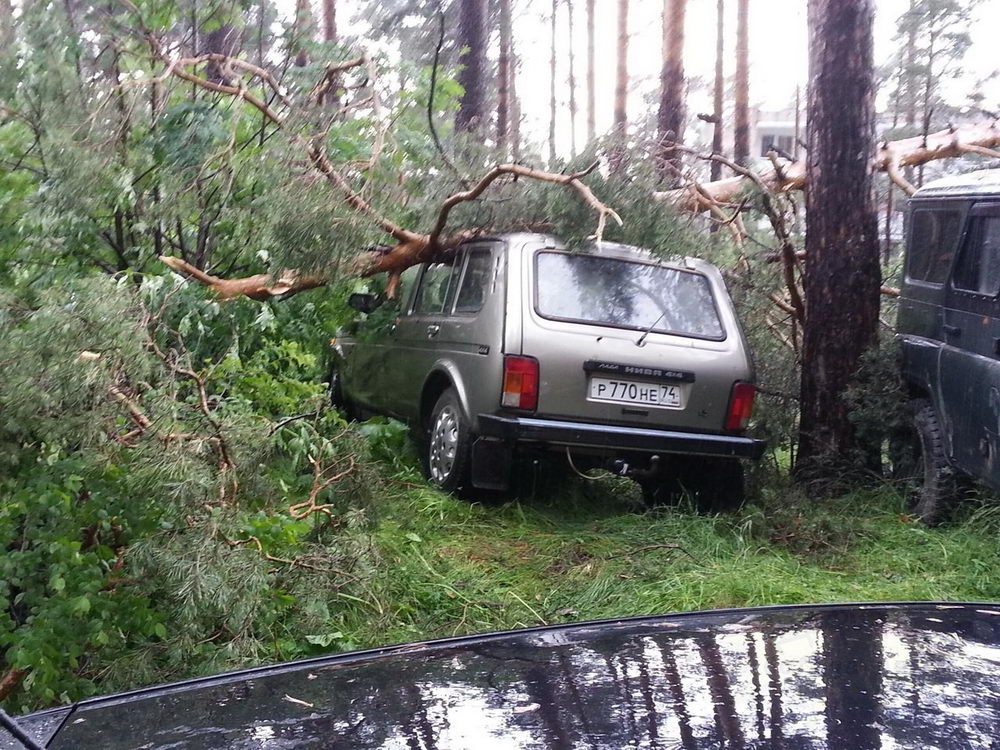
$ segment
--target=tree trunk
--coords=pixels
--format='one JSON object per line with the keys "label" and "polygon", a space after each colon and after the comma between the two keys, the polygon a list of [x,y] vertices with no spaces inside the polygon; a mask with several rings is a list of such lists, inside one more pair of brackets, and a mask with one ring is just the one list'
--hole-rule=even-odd
{"label": "tree trunk", "polygon": [[568,23],[569,101],[570,127],[570,142],[571,156],[575,157],[577,153],[576,129],[577,121],[577,104],[576,95],[575,58],[574,27],[574,12],[572,0],[566,0]]}
{"label": "tree trunk", "polygon": [[873,0],[809,0],[810,52],[810,84],[808,100],[807,211],[805,290],[807,303],[803,343],[798,470],[803,477],[839,470],[853,459],[855,447],[844,394],[857,370],[862,354],[876,343],[881,285],[877,217],[873,189],[874,164],[869,157],[875,137],[873,46],[872,27],[874,15]]}
{"label": "tree trunk", "polygon": [[335,0],[323,0],[323,41],[329,43],[335,43],[337,39],[336,10],[336,5]]}
{"label": "tree trunk", "polygon": [[[724,133],[723,118],[725,80],[724,75],[724,30],[725,0],[717,0],[717,27],[715,76],[713,98],[713,115],[715,119],[713,135],[712,153],[721,154],[723,150]],[[712,161],[711,169],[711,180],[715,181],[721,178],[722,163]]]}
{"label": "tree trunk", "polygon": [[628,58],[629,36],[628,28],[629,0],[618,0],[618,22],[616,82],[614,106],[614,131],[618,137],[623,138],[627,127],[627,99],[629,82],[628,69]]}
{"label": "tree trunk", "polygon": [[306,44],[315,38],[315,21],[312,9],[311,0],[296,0],[296,9],[293,35],[295,48],[294,63],[297,67],[305,67],[309,62],[309,53]]}
{"label": "tree trunk", "polygon": [[738,0],[736,62],[734,102],[734,160],[740,164],[746,164],[750,155],[749,71],[749,0]]}
{"label": "tree trunk", "polygon": [[549,162],[550,166],[555,163],[556,155],[556,93],[556,27],[558,0],[552,0],[550,26],[550,101],[549,124]]}
{"label": "tree trunk", "polygon": [[587,14],[587,107],[588,113],[587,125],[588,143],[596,140],[596,105],[595,82],[595,0],[587,0],[586,10]]}
{"label": "tree trunk", "polygon": [[[202,52],[219,54],[231,57],[237,56],[240,48],[241,40],[241,35],[234,25],[230,23],[224,23],[203,36],[204,42]],[[206,78],[213,83],[230,83],[229,77],[218,62],[212,61],[206,67]]]}
{"label": "tree trunk", "polygon": [[464,89],[455,121],[455,126],[458,131],[471,132],[478,129],[483,123],[485,112],[485,94],[486,54],[488,41],[486,28],[487,8],[486,0],[459,0],[458,47],[463,53],[460,59],[461,69],[458,76],[458,81]]}
{"label": "tree trunk", "polygon": [[521,149],[521,132],[520,127],[522,114],[520,101],[517,91],[517,75],[519,68],[519,60],[515,48],[515,44],[512,37],[510,54],[511,60],[510,85],[511,119],[511,154],[515,161],[520,159]]}
{"label": "tree trunk", "polygon": [[0,0],[0,54],[5,53],[13,42],[14,38],[14,25],[12,7],[10,0]]}
{"label": "tree trunk", "polygon": [[686,9],[686,0],[664,0],[662,21],[663,39],[662,52],[663,56],[660,79],[660,96],[658,116],[658,135],[659,141],[658,156],[661,173],[671,181],[680,165],[677,151],[668,144],[683,142],[684,118],[684,28]]}
{"label": "tree trunk", "polygon": [[498,63],[497,142],[498,151],[505,157],[509,149],[510,117],[511,53],[512,41],[512,31],[511,0],[499,0],[499,29],[500,45]]}

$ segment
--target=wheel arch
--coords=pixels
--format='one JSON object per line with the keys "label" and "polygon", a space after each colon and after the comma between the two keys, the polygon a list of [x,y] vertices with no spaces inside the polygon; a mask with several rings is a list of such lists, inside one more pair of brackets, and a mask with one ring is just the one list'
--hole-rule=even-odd
{"label": "wheel arch", "polygon": [[443,392],[449,388],[453,388],[456,393],[464,415],[469,425],[474,423],[469,411],[468,398],[464,382],[454,364],[446,360],[435,364],[431,371],[428,375],[421,390],[419,412],[419,424],[422,430],[426,430],[435,404]]}

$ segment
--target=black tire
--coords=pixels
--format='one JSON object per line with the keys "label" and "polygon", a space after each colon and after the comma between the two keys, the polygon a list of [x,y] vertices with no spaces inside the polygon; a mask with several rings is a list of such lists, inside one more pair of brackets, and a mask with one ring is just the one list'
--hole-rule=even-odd
{"label": "black tire", "polygon": [[425,474],[431,483],[446,492],[455,492],[467,486],[473,437],[456,392],[451,387],[441,394],[431,412],[422,451]]}
{"label": "black tire", "polygon": [[939,524],[947,518],[960,492],[960,483],[956,472],[947,458],[943,431],[933,404],[927,399],[914,399],[911,403],[913,431],[909,440],[910,453],[903,452],[898,463],[894,468],[894,474],[906,484],[905,489],[909,508],[912,514],[925,524],[931,526]]}
{"label": "black tire", "polygon": [[330,404],[333,408],[338,409],[348,421],[357,421],[357,411],[344,395],[342,384],[342,378],[335,366],[331,368],[329,379],[329,385],[328,389]]}
{"label": "black tire", "polygon": [[689,498],[698,512],[711,513],[732,512],[742,507],[746,500],[745,479],[743,466],[737,459],[716,459],[701,457],[678,456],[673,463],[673,470],[668,471],[660,478],[641,482],[644,500],[652,506],[675,505]]}

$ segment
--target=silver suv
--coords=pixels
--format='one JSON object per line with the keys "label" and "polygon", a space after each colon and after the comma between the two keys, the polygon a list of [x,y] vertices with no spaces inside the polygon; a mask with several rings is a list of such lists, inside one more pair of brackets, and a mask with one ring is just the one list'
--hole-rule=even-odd
{"label": "silver suv", "polygon": [[[579,472],[600,467],[638,480],[648,501],[667,502],[689,493],[700,506],[721,509],[743,501],[743,470],[738,458],[759,458],[765,443],[745,436],[755,394],[752,365],[742,331],[718,269],[693,257],[667,262],[642,249],[606,242],[573,252],[553,236],[514,234],[466,241],[450,260],[412,267],[403,276],[398,306],[379,328],[369,318],[336,337],[331,392],[335,405],[354,415],[369,411],[402,419],[415,428],[429,481],[449,492],[466,488],[508,490],[516,457],[556,454]],[[349,305],[370,314],[380,302],[372,295],[352,295]]]}

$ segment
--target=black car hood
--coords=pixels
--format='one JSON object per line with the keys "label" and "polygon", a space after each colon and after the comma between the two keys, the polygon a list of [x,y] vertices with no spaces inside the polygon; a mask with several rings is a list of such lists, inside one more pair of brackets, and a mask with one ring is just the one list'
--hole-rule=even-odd
{"label": "black car hood", "polygon": [[20,721],[54,749],[278,748],[594,748],[997,748],[1000,744],[1000,605],[923,603],[761,608],[640,618],[525,630],[354,653],[235,673],[82,702],[73,707],[31,715]]}

